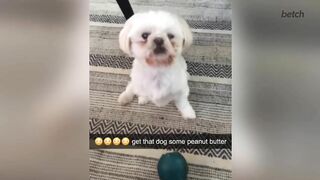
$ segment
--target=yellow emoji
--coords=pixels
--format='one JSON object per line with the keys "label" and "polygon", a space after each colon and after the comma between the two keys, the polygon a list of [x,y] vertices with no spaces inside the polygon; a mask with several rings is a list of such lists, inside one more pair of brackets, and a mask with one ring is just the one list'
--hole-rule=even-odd
{"label": "yellow emoji", "polygon": [[113,144],[117,146],[120,145],[121,141],[118,137],[117,137],[113,139]]}
{"label": "yellow emoji", "polygon": [[126,146],[129,145],[130,141],[129,138],[125,137],[122,139],[122,144]]}
{"label": "yellow emoji", "polygon": [[103,139],[99,137],[98,136],[95,140],[95,144],[98,146],[102,145],[103,141]]}
{"label": "yellow emoji", "polygon": [[107,146],[112,144],[112,139],[108,137],[104,139],[104,144],[107,145]]}

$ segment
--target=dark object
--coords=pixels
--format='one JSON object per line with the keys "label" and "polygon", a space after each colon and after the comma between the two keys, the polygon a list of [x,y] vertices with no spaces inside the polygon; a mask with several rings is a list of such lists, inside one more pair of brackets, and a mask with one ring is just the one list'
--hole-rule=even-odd
{"label": "dark object", "polygon": [[167,153],[161,156],[161,157],[158,163],[158,172],[160,179],[161,180],[186,180],[187,178],[188,171],[188,167],[187,163],[185,159],[180,153],[176,152],[171,152],[173,153]]}
{"label": "dark object", "polygon": [[134,13],[131,6],[129,2],[129,0],[116,0],[120,8],[126,19],[129,19]]}

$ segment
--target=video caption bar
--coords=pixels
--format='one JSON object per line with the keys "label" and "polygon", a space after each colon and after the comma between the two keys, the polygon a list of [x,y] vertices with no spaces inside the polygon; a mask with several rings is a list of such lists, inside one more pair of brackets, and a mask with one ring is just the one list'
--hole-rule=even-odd
{"label": "video caption bar", "polygon": [[200,134],[102,134],[90,134],[90,149],[231,149],[232,145],[231,141],[232,135],[230,134],[209,134],[204,133]]}

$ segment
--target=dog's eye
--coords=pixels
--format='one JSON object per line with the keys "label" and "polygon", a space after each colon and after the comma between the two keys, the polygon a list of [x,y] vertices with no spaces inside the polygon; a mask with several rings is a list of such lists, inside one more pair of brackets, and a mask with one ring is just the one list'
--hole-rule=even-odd
{"label": "dog's eye", "polygon": [[174,37],[174,35],[170,33],[167,34],[167,35],[169,39],[173,39]]}
{"label": "dog's eye", "polygon": [[141,37],[146,40],[150,34],[151,33],[145,32],[143,33],[142,33]]}

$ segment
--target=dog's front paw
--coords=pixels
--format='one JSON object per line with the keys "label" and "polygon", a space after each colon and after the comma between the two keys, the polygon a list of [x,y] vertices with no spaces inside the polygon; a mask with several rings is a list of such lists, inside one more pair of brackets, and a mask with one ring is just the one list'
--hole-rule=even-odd
{"label": "dog's front paw", "polygon": [[122,92],[119,97],[118,100],[118,101],[120,104],[121,105],[125,105],[129,103],[133,100],[133,94],[132,96],[129,92],[128,94],[125,90],[125,92]]}
{"label": "dog's front paw", "polygon": [[138,99],[138,104],[143,105],[148,103],[148,99],[145,97],[139,96]]}
{"label": "dog's front paw", "polygon": [[195,112],[191,106],[186,106],[185,108],[181,109],[181,114],[184,119],[195,119],[196,117],[196,116]]}

